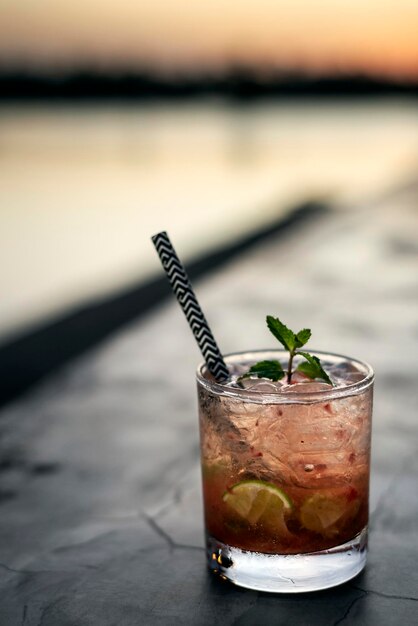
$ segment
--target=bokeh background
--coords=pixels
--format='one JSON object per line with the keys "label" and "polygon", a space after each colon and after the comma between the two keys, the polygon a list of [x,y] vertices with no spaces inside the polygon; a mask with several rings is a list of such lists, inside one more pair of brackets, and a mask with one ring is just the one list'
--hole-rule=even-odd
{"label": "bokeh background", "polygon": [[148,237],[166,228],[186,263],[284,217],[295,207],[310,201],[326,203],[333,211],[363,206],[381,196],[416,181],[418,157],[418,4],[413,0],[324,1],[295,0],[203,0],[193,3],[182,0],[155,0],[151,2],[96,0],[0,0],[0,293],[0,353],[5,354],[38,331],[89,307],[133,290],[162,271]]}

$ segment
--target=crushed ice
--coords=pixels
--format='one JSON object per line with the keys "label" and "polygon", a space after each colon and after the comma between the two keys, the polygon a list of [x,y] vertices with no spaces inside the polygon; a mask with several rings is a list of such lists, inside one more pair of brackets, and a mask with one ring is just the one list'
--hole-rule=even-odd
{"label": "crushed ice", "polygon": [[[226,386],[235,389],[244,389],[249,391],[267,394],[282,393],[311,393],[330,390],[332,386],[319,379],[311,380],[301,372],[295,371],[292,376],[292,383],[288,385],[286,377],[278,381],[271,381],[270,379],[260,378],[254,376],[241,378],[252,364],[233,364],[230,368],[231,376]],[[343,361],[339,363],[331,363],[326,361],[322,361],[322,365],[332,381],[335,387],[344,387],[360,381],[364,378],[364,373],[357,369],[355,365],[347,361]]]}

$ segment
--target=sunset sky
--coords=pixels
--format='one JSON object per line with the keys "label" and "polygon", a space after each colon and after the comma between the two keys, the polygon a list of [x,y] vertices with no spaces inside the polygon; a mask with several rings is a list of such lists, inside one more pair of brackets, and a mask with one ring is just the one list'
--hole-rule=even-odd
{"label": "sunset sky", "polygon": [[160,69],[181,71],[218,70],[233,64],[243,63],[260,67],[286,67],[317,71],[356,71],[418,78],[418,0],[257,0],[105,0],[0,0],[0,58],[3,66],[20,64],[32,66],[69,67],[88,65],[123,67],[156,67]]}

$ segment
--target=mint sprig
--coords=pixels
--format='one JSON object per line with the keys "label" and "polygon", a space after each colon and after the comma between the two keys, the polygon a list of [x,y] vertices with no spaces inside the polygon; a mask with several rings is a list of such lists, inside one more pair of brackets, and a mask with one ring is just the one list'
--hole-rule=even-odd
{"label": "mint sprig", "polygon": [[311,336],[311,329],[303,329],[296,334],[281,322],[278,318],[268,315],[266,318],[267,325],[270,331],[289,352],[293,352],[297,349],[305,345]]}
{"label": "mint sprig", "polygon": [[303,347],[307,342],[311,336],[311,329],[303,329],[297,333],[295,333],[291,330],[277,318],[269,315],[266,318],[267,326],[272,333],[289,353],[289,359],[287,369],[287,383],[291,382],[293,360],[296,353],[297,348]]}
{"label": "mint sprig", "polygon": [[[289,353],[289,359],[286,369],[287,381],[290,385],[292,376],[293,360],[296,355],[302,356],[306,361],[299,364],[296,369],[302,372],[311,379],[319,378],[332,385],[332,382],[322,366],[319,358],[305,351],[299,351],[309,340],[311,336],[311,330],[305,328],[296,333],[291,330],[282,322],[278,318],[268,315],[266,318],[268,328],[275,337]],[[283,377],[285,373],[282,368],[281,364],[277,361],[261,361],[252,366],[240,379],[250,376],[266,378],[276,381]]]}

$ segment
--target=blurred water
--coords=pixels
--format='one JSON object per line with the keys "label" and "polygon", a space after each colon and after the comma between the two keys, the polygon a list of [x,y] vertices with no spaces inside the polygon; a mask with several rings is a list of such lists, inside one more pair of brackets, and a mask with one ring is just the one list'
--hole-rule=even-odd
{"label": "blurred water", "polygon": [[397,101],[326,104],[290,102],[277,104],[265,103],[248,107],[235,107],[220,103],[164,105],[3,106],[0,110],[0,292],[4,294],[0,316],[0,336],[38,319],[161,270],[148,237],[161,229],[168,229],[183,259],[230,239],[260,223],[272,220],[297,202],[316,197],[339,203],[355,203],[410,178],[418,163],[418,119],[414,102]]}

